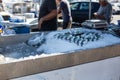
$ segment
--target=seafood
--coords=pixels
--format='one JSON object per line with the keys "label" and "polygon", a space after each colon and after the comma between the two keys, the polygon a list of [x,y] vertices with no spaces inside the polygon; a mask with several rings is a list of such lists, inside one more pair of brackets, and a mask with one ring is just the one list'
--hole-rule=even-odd
{"label": "seafood", "polygon": [[60,31],[50,32],[49,34],[45,35],[44,34],[44,33],[39,34],[34,36],[27,41],[27,44],[34,47],[38,47],[45,43],[46,43],[47,39],[58,39],[67,41],[71,43],[74,43],[79,46],[83,46],[89,42],[93,42],[99,40],[101,37],[101,33],[99,31],[95,31],[84,29],[80,29],[82,28],[78,29],[80,28],[75,29],[77,28],[73,29],[68,29]]}
{"label": "seafood", "polygon": [[42,34],[38,34],[32,37],[27,41],[26,42],[27,44],[34,47],[38,47],[44,43],[45,41],[45,37],[44,33],[40,33]]}
{"label": "seafood", "polygon": [[68,32],[63,32],[65,33],[62,32],[54,35],[54,38],[68,41],[72,43],[74,43],[80,46],[82,46],[88,43],[89,42],[91,42],[99,40],[101,37],[101,33],[97,32],[93,32],[92,30],[92,32],[88,31],[83,31],[83,32],[76,30],[76,32],[74,31],[69,32],[71,31]]}

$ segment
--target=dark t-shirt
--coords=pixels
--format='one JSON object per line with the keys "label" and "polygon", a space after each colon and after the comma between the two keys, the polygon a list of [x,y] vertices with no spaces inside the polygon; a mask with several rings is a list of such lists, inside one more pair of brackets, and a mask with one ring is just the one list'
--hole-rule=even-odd
{"label": "dark t-shirt", "polygon": [[65,0],[61,2],[60,5],[60,9],[62,10],[63,20],[65,22],[69,22],[70,21],[72,17],[71,16],[70,6],[68,1]]}
{"label": "dark t-shirt", "polygon": [[[39,16],[38,20],[40,20],[41,17],[45,16],[51,12],[52,10],[57,9],[55,0],[43,0],[43,4],[42,2],[39,12]],[[50,20],[46,21],[45,21],[42,23],[41,28],[40,30],[43,31],[48,31],[57,30],[57,17],[54,18]]]}

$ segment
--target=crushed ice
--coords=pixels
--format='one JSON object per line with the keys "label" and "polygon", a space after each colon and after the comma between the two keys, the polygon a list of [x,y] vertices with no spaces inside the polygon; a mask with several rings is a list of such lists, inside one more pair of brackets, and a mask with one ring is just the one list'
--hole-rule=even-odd
{"label": "crushed ice", "polygon": [[95,30],[81,29],[82,28],[78,29],[68,29],[60,31],[51,32],[47,34],[42,33],[35,35],[29,39],[28,40],[27,42],[20,43],[16,45],[8,46],[5,48],[4,49],[4,54],[5,52],[4,56],[5,56],[7,60],[12,59],[18,59],[37,56],[43,56],[40,54],[45,54],[47,55],[59,53],[67,53],[72,52],[76,50],[83,50],[87,49],[94,48],[102,47],[114,44],[120,43],[120,38],[114,36],[110,34],[103,33],[99,31]]}

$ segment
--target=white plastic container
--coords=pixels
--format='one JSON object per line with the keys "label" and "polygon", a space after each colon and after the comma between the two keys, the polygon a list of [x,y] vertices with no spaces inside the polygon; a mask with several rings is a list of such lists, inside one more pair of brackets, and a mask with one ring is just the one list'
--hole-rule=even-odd
{"label": "white plastic container", "polygon": [[34,18],[35,14],[34,16],[34,13],[26,13],[23,15],[27,18]]}

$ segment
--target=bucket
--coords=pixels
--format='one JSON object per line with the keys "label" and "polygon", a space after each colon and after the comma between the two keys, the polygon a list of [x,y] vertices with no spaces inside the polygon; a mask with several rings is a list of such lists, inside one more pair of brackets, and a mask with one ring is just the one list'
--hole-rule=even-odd
{"label": "bucket", "polygon": [[19,34],[30,33],[30,28],[25,26],[21,26],[23,27],[16,27],[12,29],[17,33],[15,34]]}

